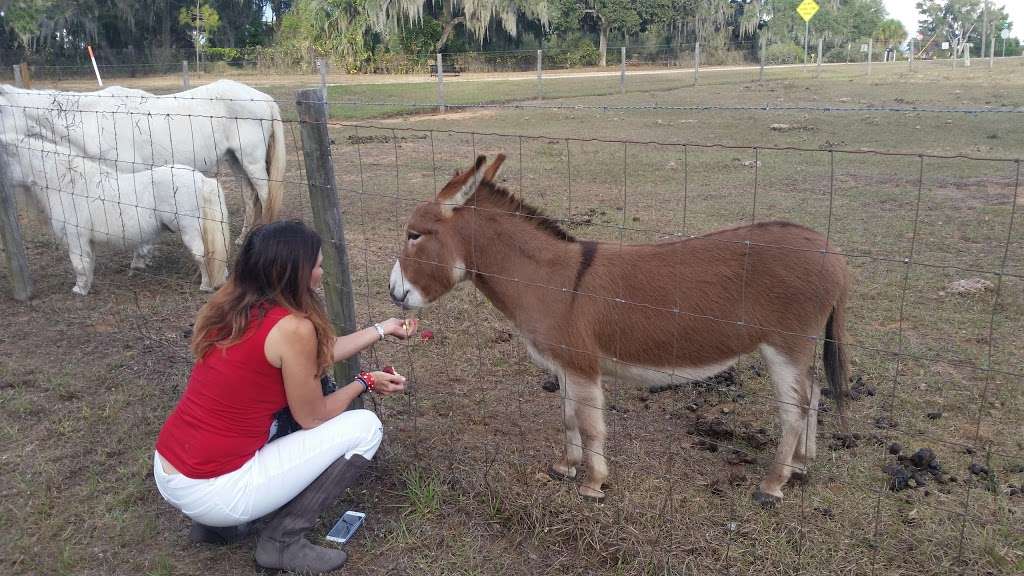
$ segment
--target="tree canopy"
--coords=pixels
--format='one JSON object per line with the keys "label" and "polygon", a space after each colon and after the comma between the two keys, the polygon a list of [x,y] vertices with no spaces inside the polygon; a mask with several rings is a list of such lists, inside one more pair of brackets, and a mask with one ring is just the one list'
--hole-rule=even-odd
{"label": "tree canopy", "polygon": [[[293,65],[324,56],[341,62],[352,71],[373,69],[378,63],[400,55],[424,59],[434,52],[495,51],[538,48],[593,51],[596,64],[606,64],[608,45],[690,46],[699,41],[703,50],[755,50],[762,36],[774,43],[803,44],[805,24],[795,10],[801,0],[0,0],[0,41],[6,63],[24,60],[51,63],[83,62],[85,44],[92,44],[101,63],[157,62],[181,59],[197,49],[208,57],[235,58],[273,58]],[[809,25],[811,38],[821,37],[833,46],[872,39],[887,46],[903,43],[908,33],[897,20],[888,19],[882,0],[818,0],[821,8]],[[1008,23],[1005,10],[992,5],[985,15],[983,0],[915,0],[921,15],[918,31],[924,40],[947,41],[961,50],[968,41],[977,44],[998,34]]]}

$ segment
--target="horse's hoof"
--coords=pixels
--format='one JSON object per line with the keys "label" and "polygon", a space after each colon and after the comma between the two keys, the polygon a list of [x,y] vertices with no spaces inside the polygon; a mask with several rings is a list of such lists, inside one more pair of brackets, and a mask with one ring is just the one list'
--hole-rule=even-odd
{"label": "horse's hoof", "polygon": [[604,502],[605,494],[603,491],[594,489],[586,486],[581,486],[579,490],[580,496],[585,500],[599,504]]}
{"label": "horse's hoof", "polygon": [[752,494],[752,499],[764,509],[772,509],[782,502],[782,497],[775,496],[764,492],[758,489]]}
{"label": "horse's hoof", "polygon": [[810,483],[809,477],[809,473],[805,472],[797,471],[792,473],[791,474],[787,484],[798,486],[805,486]]}
{"label": "horse's hoof", "polygon": [[75,286],[72,290],[73,293],[82,296],[87,296],[88,294],[88,290],[86,289],[80,288],[79,286]]}
{"label": "horse's hoof", "polygon": [[569,468],[568,473],[559,472],[552,464],[547,471],[548,476],[557,481],[564,481],[573,479],[575,476],[575,468]]}

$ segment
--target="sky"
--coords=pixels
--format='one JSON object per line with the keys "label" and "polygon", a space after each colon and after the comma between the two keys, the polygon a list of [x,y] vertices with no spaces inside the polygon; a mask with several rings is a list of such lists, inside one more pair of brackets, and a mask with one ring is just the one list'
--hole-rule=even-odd
{"label": "sky", "polygon": [[[890,16],[903,22],[905,28],[912,34],[917,31],[917,24],[919,15],[915,7],[917,0],[884,0],[885,6]],[[1024,0],[993,0],[991,6],[1003,7],[1008,14],[1013,25],[1012,34],[1017,37],[1021,37],[1024,32]]]}

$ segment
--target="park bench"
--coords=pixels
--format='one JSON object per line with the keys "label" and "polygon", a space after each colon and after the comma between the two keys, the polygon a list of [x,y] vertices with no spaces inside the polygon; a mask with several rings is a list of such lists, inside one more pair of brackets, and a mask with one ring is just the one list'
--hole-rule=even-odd
{"label": "park bench", "polygon": [[[460,75],[462,71],[458,64],[453,64],[443,63],[444,68],[443,71],[446,76],[449,75],[455,76]],[[430,76],[437,76],[437,63],[430,63]]]}

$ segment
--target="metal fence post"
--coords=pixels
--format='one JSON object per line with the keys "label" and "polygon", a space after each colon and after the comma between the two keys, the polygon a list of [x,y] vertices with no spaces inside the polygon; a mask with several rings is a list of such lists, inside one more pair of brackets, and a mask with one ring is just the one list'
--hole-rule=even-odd
{"label": "metal fence post", "polygon": [[9,170],[6,154],[6,150],[0,149],[0,240],[3,245],[12,286],[12,293],[15,300],[26,301],[32,297],[32,286],[18,220],[17,205],[13,188],[10,184]]}
{"label": "metal fence post", "polygon": [[989,61],[989,65],[990,71],[994,66],[994,62],[995,40],[995,36],[993,35],[990,42]]}
{"label": "metal fence post", "polygon": [[909,42],[908,62],[908,66],[911,71],[913,70],[914,44],[913,38],[911,38]]}
{"label": "metal fence post", "polygon": [[697,84],[699,79],[700,57],[700,43],[696,41],[695,45],[694,58],[694,84]]}
{"label": "metal fence post", "polygon": [[622,46],[620,52],[620,91],[623,95],[625,92],[626,63],[626,47]]}
{"label": "metal fence post", "polygon": [[816,78],[820,78],[821,68],[822,68],[823,50],[823,38],[819,38],[818,45],[817,55]]}
{"label": "metal fence post", "polygon": [[766,59],[767,37],[762,34],[761,39],[760,60],[759,77],[758,81],[763,83],[765,65]]}
{"label": "metal fence post", "polygon": [[[356,330],[356,320],[353,290],[343,224],[331,152],[327,105],[320,88],[309,88],[297,92],[296,101],[311,210],[315,227],[322,239],[323,266],[325,270],[323,282],[327,308],[337,334],[350,334]],[[339,384],[343,385],[353,381],[360,370],[359,356],[355,355],[335,365],[334,376]],[[350,409],[362,407],[361,398],[351,404]]]}
{"label": "metal fence post", "polygon": [[444,94],[443,67],[443,60],[442,55],[439,51],[436,56],[436,65],[438,82],[437,91],[438,108],[440,113],[444,113],[446,109]]}
{"label": "metal fence post", "polygon": [[964,53],[964,63],[965,67],[970,67],[971,64],[970,59],[971,47],[972,47],[971,43],[966,43]]}
{"label": "metal fence post", "polygon": [[537,73],[537,96],[538,100],[543,100],[543,67],[542,63],[543,59],[543,51],[538,48],[537,53],[536,67]]}
{"label": "metal fence post", "polygon": [[868,44],[867,59],[867,75],[870,76],[871,74],[872,61],[873,51],[873,38],[869,40]]}
{"label": "metal fence post", "polygon": [[21,72],[20,65],[14,64],[16,65],[12,65],[14,76],[15,86],[19,88],[24,88],[23,84]]}
{"label": "metal fence post", "polygon": [[187,60],[182,60],[181,65],[182,85],[184,90],[189,90],[190,88],[189,66]]}

